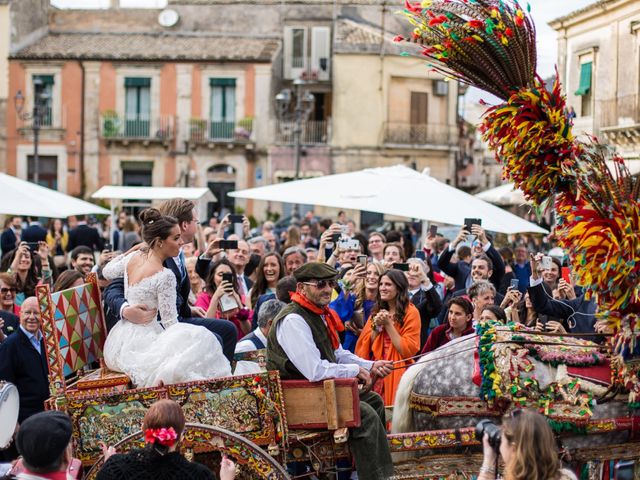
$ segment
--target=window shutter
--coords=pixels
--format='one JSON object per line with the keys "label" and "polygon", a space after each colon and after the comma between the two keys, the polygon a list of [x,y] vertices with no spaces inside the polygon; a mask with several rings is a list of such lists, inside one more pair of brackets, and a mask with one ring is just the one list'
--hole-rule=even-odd
{"label": "window shutter", "polygon": [[579,85],[578,89],[575,93],[576,96],[584,96],[589,94],[591,88],[592,74],[592,62],[587,62],[580,65],[580,74]]}
{"label": "window shutter", "polygon": [[150,78],[138,77],[126,77],[125,80],[125,87],[150,87],[151,85],[151,80]]}
{"label": "window shutter", "polygon": [[284,45],[283,52],[284,58],[283,64],[284,70],[283,74],[285,79],[298,79],[307,68],[307,31],[306,27],[300,27],[288,26],[284,28]]}
{"label": "window shutter", "polygon": [[311,69],[316,72],[317,72],[319,80],[330,80],[330,56],[331,42],[330,27],[312,27],[311,48]]}
{"label": "window shutter", "polygon": [[234,78],[210,78],[209,83],[211,87],[235,87],[236,85],[236,79]]}
{"label": "window shutter", "polygon": [[411,102],[410,123],[413,125],[423,125],[428,123],[428,93],[420,92],[411,92]]}
{"label": "window shutter", "polygon": [[52,75],[35,75],[34,74],[33,79],[38,79],[42,81],[43,85],[47,86],[48,85],[54,85],[54,76]]}

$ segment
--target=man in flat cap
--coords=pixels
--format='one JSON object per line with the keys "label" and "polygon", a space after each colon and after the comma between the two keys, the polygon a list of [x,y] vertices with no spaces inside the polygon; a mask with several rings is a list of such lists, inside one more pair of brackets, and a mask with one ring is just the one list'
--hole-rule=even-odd
{"label": "man in flat cap", "polygon": [[[337,271],[326,263],[312,262],[299,267],[293,274],[297,282],[296,292],[292,296],[292,302],[281,310],[274,320],[268,336],[268,370],[279,370],[282,379],[306,379],[313,382],[333,378],[357,378],[368,386],[371,382],[370,372],[383,378],[391,372],[391,362],[382,360],[374,362],[362,359],[341,347],[338,334],[345,329],[338,315],[328,307],[336,283]],[[349,444],[354,457],[359,480],[379,480],[389,478],[394,472],[385,430],[383,401],[380,396],[373,392],[360,395],[361,426],[350,429]]]}
{"label": "man in flat cap", "polygon": [[16,446],[22,457],[22,471],[16,475],[18,479],[31,480],[64,480],[68,478],[67,471],[72,460],[71,451],[69,447],[72,435],[72,425],[68,416],[62,412],[54,411],[49,411],[36,414],[30,417],[21,424],[16,440]]}

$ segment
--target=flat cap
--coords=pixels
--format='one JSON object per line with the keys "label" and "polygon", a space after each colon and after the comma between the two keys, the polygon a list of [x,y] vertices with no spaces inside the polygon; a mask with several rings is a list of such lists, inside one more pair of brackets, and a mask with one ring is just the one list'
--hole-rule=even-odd
{"label": "flat cap", "polygon": [[338,273],[334,268],[327,264],[322,262],[310,262],[303,265],[294,271],[293,274],[297,282],[302,282],[312,280],[328,280],[337,278]]}
{"label": "flat cap", "polygon": [[38,468],[45,468],[55,463],[63,454],[71,439],[72,433],[72,423],[67,415],[58,411],[46,411],[34,415],[25,420],[20,426],[16,440],[16,445],[19,452],[24,458],[25,463],[30,466]]}

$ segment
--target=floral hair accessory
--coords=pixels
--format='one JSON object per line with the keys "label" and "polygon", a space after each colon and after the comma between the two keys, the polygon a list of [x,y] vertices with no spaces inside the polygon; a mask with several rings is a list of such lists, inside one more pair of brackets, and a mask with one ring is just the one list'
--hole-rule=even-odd
{"label": "floral hair accessory", "polygon": [[178,436],[175,430],[171,427],[167,428],[162,428],[154,429],[150,428],[145,430],[145,442],[150,444],[156,443],[168,447],[172,447],[176,442]]}

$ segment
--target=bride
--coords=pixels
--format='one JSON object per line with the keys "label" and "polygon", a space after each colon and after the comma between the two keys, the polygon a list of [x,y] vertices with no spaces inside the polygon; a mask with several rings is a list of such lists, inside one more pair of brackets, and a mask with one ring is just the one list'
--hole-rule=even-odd
{"label": "bride", "polygon": [[175,218],[162,215],[156,208],[148,208],[139,215],[142,225],[142,237],[147,246],[138,250],[121,255],[115,258],[104,267],[103,274],[108,280],[124,277],[125,297],[130,304],[144,304],[159,311],[160,321],[154,320],[146,324],[137,324],[121,319],[109,333],[104,346],[104,360],[109,369],[127,374],[137,387],[149,387],[231,375],[231,368],[216,337],[204,327],[185,323],[178,323],[176,300],[176,278],[174,273],[162,265],[166,259],[178,256],[183,243],[179,226]]}

